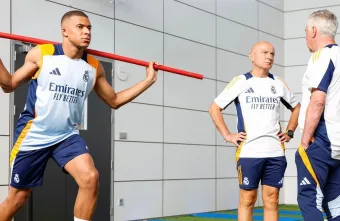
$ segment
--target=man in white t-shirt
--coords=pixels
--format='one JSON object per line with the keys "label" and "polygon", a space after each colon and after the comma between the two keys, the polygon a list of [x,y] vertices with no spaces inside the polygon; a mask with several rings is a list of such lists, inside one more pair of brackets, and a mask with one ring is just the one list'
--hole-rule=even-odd
{"label": "man in white t-shirt", "polygon": [[[219,95],[214,100],[209,110],[215,125],[225,140],[238,146],[236,153],[237,170],[239,178],[240,198],[238,212],[238,221],[249,221],[253,220],[253,210],[257,197],[257,191],[260,180],[262,185],[262,191],[264,207],[264,221],[278,221],[278,207],[279,191],[283,184],[283,179],[287,164],[285,156],[285,151],[284,142],[288,142],[293,137],[297,124],[300,105],[294,95],[283,81],[278,77],[268,72],[272,67],[274,61],[275,49],[269,42],[260,42],[255,44],[249,56],[253,65],[253,69],[249,72],[235,77]],[[238,133],[232,134],[227,127],[224,121],[221,111],[225,109],[231,102],[235,103],[238,121],[237,126]],[[280,123],[280,107],[281,103],[292,112],[287,128],[283,132]]]}
{"label": "man in white t-shirt", "polygon": [[303,215],[304,220],[323,221],[324,220],[322,212],[325,212],[328,220],[336,221],[340,221],[340,48],[335,42],[334,38],[337,32],[338,24],[337,17],[331,12],[327,10],[322,10],[312,13],[309,17],[306,29],[306,40],[308,48],[312,54],[309,60],[307,68],[302,81],[302,95],[301,110],[299,118],[299,126],[303,132],[300,145],[296,154],[296,159],[298,186],[298,203]]}

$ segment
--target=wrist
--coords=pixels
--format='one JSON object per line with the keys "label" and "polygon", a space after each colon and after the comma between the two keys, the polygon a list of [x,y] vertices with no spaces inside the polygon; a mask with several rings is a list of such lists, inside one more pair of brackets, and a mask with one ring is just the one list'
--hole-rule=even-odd
{"label": "wrist", "polygon": [[290,129],[288,129],[284,132],[291,138],[295,137],[294,136],[294,131]]}

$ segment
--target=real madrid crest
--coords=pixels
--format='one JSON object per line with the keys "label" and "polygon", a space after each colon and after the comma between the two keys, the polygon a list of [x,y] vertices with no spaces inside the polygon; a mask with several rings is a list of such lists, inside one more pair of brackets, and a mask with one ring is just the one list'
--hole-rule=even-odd
{"label": "real madrid crest", "polygon": [[88,72],[90,71],[85,71],[84,75],[83,76],[83,80],[86,82],[88,82],[89,78],[89,73]]}
{"label": "real madrid crest", "polygon": [[276,94],[276,90],[274,86],[271,86],[271,92],[274,94]]}

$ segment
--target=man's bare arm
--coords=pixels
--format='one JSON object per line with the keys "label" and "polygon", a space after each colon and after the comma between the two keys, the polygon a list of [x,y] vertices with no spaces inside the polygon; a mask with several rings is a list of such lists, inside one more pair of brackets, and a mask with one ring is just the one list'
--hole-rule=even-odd
{"label": "man's bare arm", "polygon": [[117,93],[113,89],[106,79],[104,70],[101,64],[99,62],[98,69],[98,75],[94,89],[98,96],[113,109],[117,109],[136,98],[152,85],[156,80],[157,74],[153,67],[154,62],[150,62],[149,66],[147,70],[147,77],[142,81],[131,87]]}
{"label": "man's bare arm", "polygon": [[286,130],[290,130],[295,131],[298,125],[298,121],[300,109],[301,105],[299,104],[297,104],[292,110],[291,108],[291,112],[292,112],[288,123],[287,128]]}
{"label": "man's bare arm", "polygon": [[243,142],[246,138],[246,133],[243,132],[235,134],[231,134],[231,133],[227,126],[225,122],[221,111],[223,110],[214,102],[213,102],[210,107],[209,109],[209,113],[217,129],[225,140],[234,144],[237,146],[239,145],[238,142],[239,141]]}
{"label": "man's bare arm", "polygon": [[5,67],[0,58],[0,85],[2,89],[5,93],[9,93],[12,92],[19,86],[26,81],[33,77],[34,75],[38,70],[40,66],[41,54],[40,50],[38,46],[36,46],[36,47],[30,50],[26,56],[24,65],[20,68],[12,75],[11,75]]}
{"label": "man's bare arm", "polygon": [[308,146],[312,138],[320,120],[323,111],[325,106],[326,94],[326,93],[320,90],[315,89],[314,88],[311,97],[311,99],[306,112],[306,116],[303,133],[302,135],[301,142],[302,147],[306,149]]}

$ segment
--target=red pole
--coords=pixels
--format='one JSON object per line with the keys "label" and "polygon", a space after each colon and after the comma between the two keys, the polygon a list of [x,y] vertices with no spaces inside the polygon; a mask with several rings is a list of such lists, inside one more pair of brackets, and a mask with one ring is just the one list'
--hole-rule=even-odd
{"label": "red pole", "polygon": [[[108,58],[138,65],[146,67],[148,67],[149,63],[149,62],[144,61],[131,58],[122,56],[115,54],[105,52],[89,49],[85,50],[90,54],[102,57]],[[18,35],[0,32],[0,38],[2,38],[20,41],[35,44],[44,44],[48,43],[55,44],[59,42],[55,42],[41,39],[29,37]],[[154,68],[160,70],[168,72],[185,76],[199,79],[203,79],[204,77],[203,75],[178,69],[162,65],[155,65]]]}

